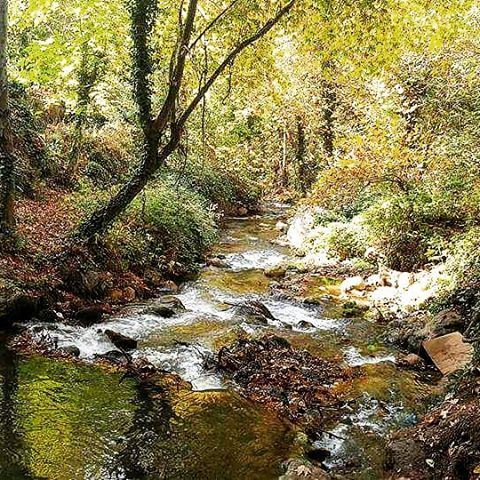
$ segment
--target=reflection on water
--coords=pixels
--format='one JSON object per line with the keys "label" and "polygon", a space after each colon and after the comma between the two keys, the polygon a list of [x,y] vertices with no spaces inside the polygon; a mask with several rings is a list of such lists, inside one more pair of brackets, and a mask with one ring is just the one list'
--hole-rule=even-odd
{"label": "reflection on water", "polygon": [[0,476],[1,480],[44,479],[58,480],[97,479],[252,479],[267,480],[278,478],[281,463],[292,451],[293,434],[290,427],[268,412],[251,404],[232,392],[222,391],[202,392],[170,391],[154,386],[136,386],[130,380],[120,384],[118,375],[105,373],[95,366],[75,365],[42,358],[19,359],[2,348],[1,365],[2,395],[0,405],[0,431],[1,435]]}

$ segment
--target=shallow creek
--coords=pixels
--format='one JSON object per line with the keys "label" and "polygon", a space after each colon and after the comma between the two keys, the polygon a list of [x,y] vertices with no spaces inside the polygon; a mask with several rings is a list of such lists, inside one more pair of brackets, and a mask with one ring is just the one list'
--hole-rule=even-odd
{"label": "shallow creek", "polygon": [[[337,414],[315,444],[333,453],[325,464],[345,479],[382,479],[386,436],[393,428],[414,423],[417,415],[424,410],[434,389],[433,381],[428,375],[397,369],[394,353],[379,340],[382,328],[362,318],[343,319],[335,282],[314,276],[309,292],[324,297],[327,292],[333,295],[316,306],[275,297],[269,293],[269,280],[263,275],[263,268],[274,265],[292,253],[270,242],[276,238],[275,223],[287,213],[283,207],[277,205],[260,217],[228,220],[215,253],[224,257],[228,268],[205,267],[197,278],[185,283],[179,295],[187,310],[169,319],[147,314],[126,314],[98,326],[83,328],[64,325],[35,325],[35,334],[56,336],[60,346],[77,345],[86,363],[82,365],[40,358],[22,358],[3,348],[0,352],[0,479],[145,479],[266,480],[278,478],[282,473],[282,462],[301,453],[295,428],[269,411],[240,397],[228,380],[204,370],[203,363],[205,356],[234,340],[240,332],[254,337],[273,332],[286,338],[296,347],[308,349],[313,354],[351,365],[362,365],[366,373],[353,381],[340,421]],[[193,390],[172,390],[168,397],[144,391],[129,380],[120,382],[120,375],[108,373],[88,363],[94,355],[115,349],[99,328],[108,328],[139,340],[139,348],[134,355],[145,357],[158,367],[177,373],[192,384]],[[247,299],[261,300],[279,321],[265,326],[248,325],[236,319],[231,305]],[[303,320],[314,326],[303,330],[298,325]]]}

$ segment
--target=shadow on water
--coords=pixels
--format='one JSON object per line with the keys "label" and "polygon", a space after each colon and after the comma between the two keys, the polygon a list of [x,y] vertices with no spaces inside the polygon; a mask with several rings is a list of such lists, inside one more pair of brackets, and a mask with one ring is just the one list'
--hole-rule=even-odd
{"label": "shadow on water", "polygon": [[22,462],[22,457],[18,454],[25,449],[24,441],[21,433],[18,428],[17,419],[18,364],[18,360],[15,354],[6,347],[4,338],[0,337],[0,375],[1,387],[0,410],[0,477],[5,480],[25,480],[34,478]]}
{"label": "shadow on water", "polygon": [[294,436],[292,428],[272,414],[229,391],[211,391],[195,392],[177,387],[137,384],[130,380],[120,383],[120,375],[106,372],[95,366],[68,363],[39,357],[18,358],[2,345],[0,352],[0,370],[2,393],[0,405],[0,479],[5,480],[154,480],[171,479],[274,480],[281,474],[281,462],[291,454]]}

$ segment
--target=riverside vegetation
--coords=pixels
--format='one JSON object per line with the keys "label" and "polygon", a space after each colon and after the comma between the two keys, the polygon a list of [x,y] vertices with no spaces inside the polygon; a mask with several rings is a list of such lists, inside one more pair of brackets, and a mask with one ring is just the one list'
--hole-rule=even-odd
{"label": "riverside vegetation", "polygon": [[479,397],[480,287],[480,9],[475,0],[212,1],[100,0],[0,0],[0,445],[0,477],[7,479],[303,479],[480,479]]}

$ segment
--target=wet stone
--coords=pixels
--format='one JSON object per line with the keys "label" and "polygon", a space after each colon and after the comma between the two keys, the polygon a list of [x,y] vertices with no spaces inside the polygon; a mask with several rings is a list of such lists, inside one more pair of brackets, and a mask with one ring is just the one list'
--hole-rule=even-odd
{"label": "wet stone", "polygon": [[125,350],[132,350],[137,348],[137,341],[131,338],[111,330],[105,330],[105,334],[114,345],[118,348]]}

